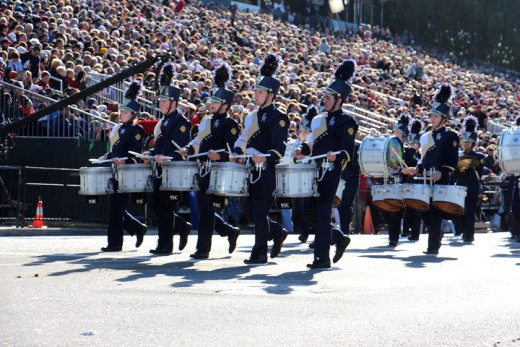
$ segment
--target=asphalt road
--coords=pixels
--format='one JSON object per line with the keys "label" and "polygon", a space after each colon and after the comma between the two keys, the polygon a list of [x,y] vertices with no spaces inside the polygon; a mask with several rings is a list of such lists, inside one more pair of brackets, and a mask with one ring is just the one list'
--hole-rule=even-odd
{"label": "asphalt road", "polygon": [[421,253],[426,247],[426,237],[417,243],[403,242],[395,250],[386,247],[386,236],[355,235],[346,255],[333,269],[326,271],[308,271],[304,265],[312,260],[312,253],[291,234],[282,255],[264,266],[250,267],[243,264],[253,242],[253,235],[241,235],[236,253],[228,256],[226,240],[215,235],[211,260],[195,262],[188,259],[195,246],[197,236],[192,236],[185,251],[165,257],[151,257],[147,251],[156,244],[156,236],[149,236],[138,250],[133,247],[134,240],[128,236],[123,253],[105,254],[97,252],[106,240],[101,236],[0,237],[0,345],[11,346],[113,346],[174,345],[249,346],[254,345],[339,346],[507,346],[520,345],[520,243],[510,243],[505,233],[495,234],[478,234],[474,245],[464,246],[453,238],[446,237],[439,257],[427,256]]}

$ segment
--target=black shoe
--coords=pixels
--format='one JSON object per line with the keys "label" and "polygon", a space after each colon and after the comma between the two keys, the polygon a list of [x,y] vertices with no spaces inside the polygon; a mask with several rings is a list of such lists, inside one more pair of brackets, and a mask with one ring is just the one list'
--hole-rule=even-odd
{"label": "black shoe", "polygon": [[475,241],[473,240],[475,239],[464,238],[463,239],[463,243],[470,244]]}
{"label": "black shoe", "polygon": [[300,234],[298,237],[298,240],[302,242],[302,243],[306,243],[308,238],[308,234],[302,234],[304,233]]}
{"label": "black shoe", "polygon": [[207,253],[196,251],[196,252],[190,255],[190,258],[201,260],[204,260],[209,258],[209,253]]}
{"label": "black shoe", "polygon": [[188,237],[191,231],[192,226],[191,223],[186,223],[186,226],[184,230],[180,232],[179,237],[180,235],[179,250],[181,251],[184,249],[187,244],[188,240]]}
{"label": "black shoe", "polygon": [[122,249],[122,247],[108,246],[106,247],[102,247],[101,250],[103,252],[120,252]]}
{"label": "black shoe", "polygon": [[393,247],[391,248],[396,247],[397,247],[398,243],[399,242],[391,241],[390,241],[388,245],[388,247]]}
{"label": "black shoe", "polygon": [[408,237],[408,240],[413,241],[419,241],[419,238],[417,237],[410,237],[412,236]]}
{"label": "black shoe", "polygon": [[135,247],[138,248],[139,248],[141,244],[142,244],[144,239],[144,235],[146,234],[148,229],[146,225],[142,225],[141,229],[136,233],[136,242]]}
{"label": "black shoe", "polygon": [[[347,235],[343,235],[342,239],[336,244],[336,252],[333,258],[333,262],[336,263],[341,259],[345,251],[349,244],[350,244],[351,240]],[[329,262],[329,268],[330,266],[330,260]]]}
{"label": "black shoe", "polygon": [[331,264],[330,260],[322,261],[316,261],[316,259],[313,263],[309,264],[307,264],[307,267],[310,269],[320,269],[331,268]]}
{"label": "black shoe", "polygon": [[423,254],[430,255],[438,255],[438,251],[434,251],[434,250],[427,249],[426,251],[423,251]]}
{"label": "black shoe", "polygon": [[253,257],[244,260],[244,263],[249,265],[256,264],[266,264],[268,261],[267,256],[263,256],[261,257]]}
{"label": "black shoe", "polygon": [[149,251],[151,254],[162,255],[168,255],[172,254],[172,249],[160,247],[156,248]]}
{"label": "black shoe", "polygon": [[240,229],[234,226],[228,235],[229,248],[228,251],[230,254],[234,252],[235,248],[236,248],[237,240],[240,234]]}
{"label": "black shoe", "polygon": [[517,236],[516,238],[516,242],[519,242],[520,244],[520,236]]}
{"label": "black shoe", "polygon": [[314,249],[314,241],[310,243],[308,247],[311,249]]}
{"label": "black shoe", "polygon": [[270,253],[271,258],[274,258],[278,256],[281,250],[283,243],[285,240],[288,234],[288,232],[284,229],[281,235],[272,241],[274,242],[271,251],[271,255]]}

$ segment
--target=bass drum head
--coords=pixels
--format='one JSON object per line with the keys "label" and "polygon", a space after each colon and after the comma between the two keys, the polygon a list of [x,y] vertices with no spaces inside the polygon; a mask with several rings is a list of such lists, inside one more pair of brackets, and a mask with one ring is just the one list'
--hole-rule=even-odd
{"label": "bass drum head", "polygon": [[449,202],[441,201],[435,201],[432,203],[434,207],[443,212],[449,215],[454,216],[461,216],[464,212],[464,208],[460,205]]}
{"label": "bass drum head", "polygon": [[406,205],[407,206],[419,212],[425,212],[429,211],[430,207],[431,206],[427,203],[421,200],[415,199],[403,199],[403,201]]}
{"label": "bass drum head", "polygon": [[386,212],[390,212],[394,213],[400,211],[401,209],[401,207],[399,207],[393,206],[382,200],[378,200],[380,201],[373,201],[373,205],[374,205],[381,210]]}
{"label": "bass drum head", "polygon": [[397,155],[404,160],[404,152],[403,147],[400,141],[395,137],[391,137],[386,146],[386,162],[389,172],[393,175],[397,175],[401,166],[399,161]]}

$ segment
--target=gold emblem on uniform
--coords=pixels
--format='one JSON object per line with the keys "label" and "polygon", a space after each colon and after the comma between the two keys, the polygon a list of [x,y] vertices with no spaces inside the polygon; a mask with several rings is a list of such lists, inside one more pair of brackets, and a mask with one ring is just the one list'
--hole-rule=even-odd
{"label": "gold emblem on uniform", "polygon": [[139,133],[138,133],[135,135],[135,139],[138,140],[142,139],[141,138],[141,134]]}
{"label": "gold emblem on uniform", "polygon": [[282,118],[279,123],[280,127],[285,127],[286,124],[284,120]]}
{"label": "gold emblem on uniform", "polygon": [[180,128],[180,130],[183,134],[187,129],[186,126],[182,125]]}
{"label": "gold emblem on uniform", "polygon": [[353,128],[349,128],[348,131],[348,133],[351,137],[354,133],[354,129]]}
{"label": "gold emblem on uniform", "polygon": [[454,141],[453,144],[454,147],[457,147],[457,141]]}
{"label": "gold emblem on uniform", "polygon": [[480,163],[483,164],[484,162],[483,158],[482,160],[481,158]]}
{"label": "gold emblem on uniform", "polygon": [[236,135],[237,133],[237,129],[236,128],[232,128],[231,131],[232,135]]}

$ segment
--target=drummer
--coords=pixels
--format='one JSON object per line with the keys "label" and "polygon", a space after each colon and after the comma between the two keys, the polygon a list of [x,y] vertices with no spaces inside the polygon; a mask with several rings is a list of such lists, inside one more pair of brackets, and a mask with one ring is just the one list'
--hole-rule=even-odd
{"label": "drummer", "polygon": [[[135,80],[129,86],[125,93],[125,98],[119,114],[120,123],[113,128],[110,135],[111,151],[98,159],[102,160],[111,159],[115,167],[127,164],[135,164],[138,160],[128,152],[131,151],[141,153],[143,148],[144,132],[141,126],[133,124],[140,110],[141,106],[136,100],[141,90],[142,86],[140,81]],[[108,200],[109,210],[107,235],[108,237],[108,245],[100,250],[104,252],[118,252],[122,250],[124,230],[131,235],[136,237],[136,247],[140,246],[147,231],[147,226],[141,223],[127,211],[128,204],[130,199],[130,194],[126,193],[117,193],[117,187],[115,194],[109,195]]]}
{"label": "drummer", "polygon": [[[520,200],[519,178],[518,176],[511,175],[509,178],[509,188],[511,191],[510,195],[511,197],[511,204],[510,208],[511,218],[511,224],[510,229],[512,238],[519,242],[520,242]],[[515,120],[515,126],[520,128],[520,115]]]}
{"label": "drummer", "polygon": [[[170,62],[164,65],[160,79],[161,88],[159,98],[159,108],[163,116],[154,129],[155,145],[151,152],[157,165],[157,177],[162,177],[162,171],[161,165],[170,157],[175,161],[184,160],[179,151],[175,145],[186,146],[190,140],[190,128],[191,124],[184,116],[180,114],[177,108],[182,90],[171,85],[173,74],[173,66]],[[150,250],[151,254],[166,255],[171,254],[173,250],[173,234],[180,234],[179,250],[183,250],[187,243],[189,234],[191,230],[191,224],[186,222],[182,217],[173,212],[179,200],[177,197],[178,192],[174,193],[172,192],[160,191],[161,178],[155,178],[153,184],[153,207],[158,219],[158,243],[155,249]]]}
{"label": "drummer", "polygon": [[[276,185],[275,166],[283,156],[288,136],[289,118],[273,105],[273,101],[280,87],[280,81],[273,76],[278,68],[278,59],[270,53],[266,58],[261,70],[261,75],[257,80],[254,97],[255,103],[259,108],[245,118],[244,129],[239,139],[235,142],[233,152],[238,155],[249,154],[253,155],[252,160],[256,165],[264,168],[260,171],[256,169],[253,173],[253,180],[258,180],[250,186],[250,196],[251,210],[255,227],[255,242],[249,259],[244,260],[245,264],[260,264],[267,263],[268,240],[273,239],[273,244],[270,255],[272,259],[280,253],[282,245],[287,236],[287,231],[279,224],[271,220],[268,215],[274,200],[273,195]],[[231,157],[231,161],[237,161]],[[270,156],[260,156],[266,154]]]}
{"label": "drummer", "polygon": [[[351,88],[348,83],[355,73],[356,63],[352,60],[347,60],[342,63],[335,72],[335,78],[329,86],[324,90],[323,105],[326,113],[315,117],[311,125],[311,133],[303,144],[295,150],[294,156],[300,158],[304,155],[326,155],[326,161],[331,164],[331,169],[326,172],[323,179],[318,184],[319,197],[310,198],[315,200],[314,209],[316,224],[316,234],[314,244],[314,261],[306,266],[312,269],[331,268],[330,253],[331,238],[337,249],[333,261],[338,262],[350,242],[349,237],[341,233],[335,233],[332,237],[331,222],[332,205],[340,179],[341,172],[345,165],[354,157],[355,139],[358,126],[354,119],[342,111],[342,107],[351,93]],[[326,165],[324,160],[321,165]]]}
{"label": "drummer", "polygon": [[[398,243],[401,232],[401,224],[404,212],[401,208],[398,212],[388,212],[382,211],[383,218],[385,219],[388,225],[389,247],[396,247]],[[411,116],[407,114],[402,114],[395,125],[393,129],[393,134],[399,141],[403,148],[405,140],[409,133],[409,124],[411,120]],[[405,162],[407,166],[410,164]],[[401,160],[405,160],[402,157]],[[395,155],[399,155],[398,153]]]}
{"label": "drummer", "polygon": [[481,178],[483,174],[484,164],[483,166],[485,154],[474,150],[477,140],[477,134],[476,130],[478,123],[478,119],[473,116],[467,116],[464,121],[464,128],[460,137],[460,146],[463,152],[459,159],[459,163],[455,172],[456,182],[457,185],[467,187],[467,194],[465,198],[464,215],[454,219],[455,229],[455,234],[462,234],[464,243],[471,243],[474,241],[475,225],[475,217],[478,199],[481,187]]}
{"label": "drummer", "polygon": [[[452,94],[452,87],[448,85],[442,85],[437,92],[435,96],[433,106],[430,112],[429,121],[432,126],[433,130],[422,135],[420,140],[422,161],[416,168],[408,168],[403,170],[403,173],[408,175],[425,174],[432,172],[431,178],[434,184],[447,185],[451,184],[451,177],[457,165],[458,159],[458,137],[456,133],[447,129],[445,125],[451,114],[451,108],[448,104]],[[431,255],[437,255],[441,246],[442,234],[441,227],[443,216],[442,212],[433,207],[428,211],[421,215],[429,231],[428,248],[423,253]]]}
{"label": "drummer", "polygon": [[[404,157],[405,163],[410,167],[416,167],[420,156],[419,149],[421,132],[424,124],[418,119],[414,119],[411,124],[410,129],[410,133],[407,138],[404,150]],[[413,241],[417,241],[419,240],[421,225],[421,218],[419,213],[415,210],[408,206],[405,206],[403,218],[403,236],[408,237],[408,240]],[[414,180],[412,176],[406,175],[403,174],[403,179],[402,183],[412,184],[418,182]]]}
{"label": "drummer", "polygon": [[[204,165],[208,165],[209,161],[218,162],[227,162],[229,155],[227,148],[231,148],[239,136],[239,124],[227,115],[236,95],[225,87],[232,74],[230,67],[225,63],[215,71],[214,82],[217,88],[208,99],[210,114],[201,121],[198,134],[188,145],[181,150],[181,154],[188,155],[208,152],[207,156],[200,157],[200,161],[206,161]],[[199,178],[198,204],[200,216],[196,252],[189,257],[200,260],[208,259],[211,248],[211,243],[213,231],[219,233],[221,237],[227,237],[229,244],[229,254],[235,250],[240,230],[224,222],[221,216],[216,213],[215,206],[223,207],[221,202],[215,201],[215,197],[206,193],[209,187],[210,175]],[[219,223],[224,227],[215,228],[216,219],[220,219]],[[215,152],[218,150],[226,150],[222,152]]]}

